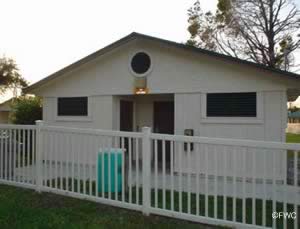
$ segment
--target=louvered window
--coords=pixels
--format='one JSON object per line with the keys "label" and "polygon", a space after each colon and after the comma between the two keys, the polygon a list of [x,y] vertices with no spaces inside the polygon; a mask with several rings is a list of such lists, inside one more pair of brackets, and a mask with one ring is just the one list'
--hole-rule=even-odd
{"label": "louvered window", "polygon": [[58,116],[87,116],[88,114],[88,98],[86,97],[60,97],[62,98],[58,98]]}
{"label": "louvered window", "polygon": [[251,93],[207,93],[207,117],[256,117],[257,113],[257,109],[256,102],[257,98],[256,93],[249,92]]}

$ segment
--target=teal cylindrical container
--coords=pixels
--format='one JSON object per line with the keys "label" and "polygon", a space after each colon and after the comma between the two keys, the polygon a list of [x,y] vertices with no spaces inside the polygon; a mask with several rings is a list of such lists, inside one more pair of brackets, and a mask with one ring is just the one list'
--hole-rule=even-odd
{"label": "teal cylindrical container", "polygon": [[[121,192],[122,190],[122,150],[120,149],[112,149],[109,151],[99,152],[98,157],[98,192],[102,192],[103,186],[104,188],[104,192]],[[110,184],[110,190],[109,187],[109,182]],[[109,181],[110,178],[110,183]]]}

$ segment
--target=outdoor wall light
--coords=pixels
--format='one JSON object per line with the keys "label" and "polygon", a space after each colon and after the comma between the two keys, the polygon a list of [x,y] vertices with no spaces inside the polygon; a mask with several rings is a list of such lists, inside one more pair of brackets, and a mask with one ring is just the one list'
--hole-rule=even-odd
{"label": "outdoor wall light", "polygon": [[148,94],[148,88],[135,88],[135,94],[138,95]]}

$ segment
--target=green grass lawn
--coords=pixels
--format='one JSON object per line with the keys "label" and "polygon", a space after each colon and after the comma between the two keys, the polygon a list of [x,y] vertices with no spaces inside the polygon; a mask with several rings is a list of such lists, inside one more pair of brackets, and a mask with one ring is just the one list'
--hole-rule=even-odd
{"label": "green grass lawn", "polygon": [[[151,215],[150,217],[146,217],[138,212],[116,208],[88,201],[46,193],[39,194],[34,191],[4,185],[0,185],[0,222],[1,228],[20,228],[24,229],[39,228],[118,228],[140,228],[142,224],[144,228],[183,228],[187,229],[192,228],[208,228],[202,225],[180,220],[173,219]],[[256,198],[256,225],[262,225],[262,201]],[[266,201],[266,220],[267,226],[272,226],[272,201]],[[252,223],[252,199],[246,199],[246,223]],[[217,196],[217,219],[223,219],[223,210],[224,200],[222,196]],[[233,198],[227,197],[227,220],[231,221],[233,218]],[[238,222],[242,222],[242,199],[236,199],[236,218]],[[214,217],[214,196],[208,196],[208,217]],[[200,215],[204,216],[205,212],[204,208],[205,204],[205,199],[204,195],[199,195]],[[191,193],[191,214],[196,214],[196,195]],[[182,192],[182,211],[187,213],[187,193]],[[178,192],[174,192],[174,210],[179,211],[179,196]],[[158,207],[162,209],[162,190],[158,191]],[[166,191],[166,209],[170,209],[170,192]],[[283,211],[283,207],[282,203],[277,203],[277,212]],[[283,228],[283,220],[277,220],[277,228]],[[288,228],[292,228],[293,221],[288,220]],[[288,205],[288,211],[294,211],[293,206]],[[152,205],[154,208],[154,192],[152,192]],[[137,193],[133,192],[133,200]]]}
{"label": "green grass lawn", "polygon": [[296,134],[288,133],[286,135],[286,142],[289,143],[300,143],[300,134]]}
{"label": "green grass lawn", "polygon": [[[289,143],[300,143],[300,134],[296,134],[288,133],[286,135],[286,142]],[[288,151],[288,156],[286,157],[290,158],[294,158],[294,152],[292,151]],[[298,153],[298,158],[300,158],[300,153]]]}
{"label": "green grass lawn", "polygon": [[157,216],[144,217],[141,213],[91,202],[47,193],[38,194],[34,191],[4,185],[0,185],[0,229],[10,228],[30,229],[39,228],[43,229],[52,228],[58,229],[61,228],[65,229],[90,228],[123,228],[167,228],[165,229],[182,228],[188,229],[197,228],[208,228],[199,224]]}

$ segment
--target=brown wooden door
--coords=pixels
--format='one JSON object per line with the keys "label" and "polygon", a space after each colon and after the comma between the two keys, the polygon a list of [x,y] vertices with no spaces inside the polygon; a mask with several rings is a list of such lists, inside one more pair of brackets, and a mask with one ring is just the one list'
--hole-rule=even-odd
{"label": "brown wooden door", "polygon": [[120,103],[120,131],[133,131],[133,102],[131,101],[121,100]]}
{"label": "brown wooden door", "polygon": [[[169,134],[174,134],[174,102],[172,101],[162,101],[158,102],[154,102],[154,132],[156,133]],[[163,156],[162,154],[163,150],[163,146],[162,141],[158,141],[157,143],[158,147],[158,161],[161,167],[161,165]],[[170,163],[170,142],[166,140],[165,146],[166,145],[165,150],[166,148],[166,158],[165,156],[166,162],[166,166],[168,167]]]}
{"label": "brown wooden door", "polygon": [[[120,131],[129,131],[129,132],[133,131],[133,103],[132,101],[122,100],[120,102]],[[128,138],[125,138],[124,144],[127,151],[128,153]]]}
{"label": "brown wooden door", "polygon": [[164,101],[162,102],[154,102],[154,132],[156,133],[169,134],[174,134],[174,102]]}

